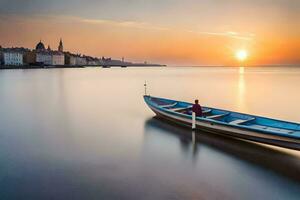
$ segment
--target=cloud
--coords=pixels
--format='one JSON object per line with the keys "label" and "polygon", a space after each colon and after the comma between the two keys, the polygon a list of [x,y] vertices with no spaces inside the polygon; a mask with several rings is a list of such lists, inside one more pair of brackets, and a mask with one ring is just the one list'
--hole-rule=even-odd
{"label": "cloud", "polygon": [[123,27],[134,28],[141,29],[158,30],[162,30],[162,31],[166,30],[170,30],[169,28],[158,26],[153,25],[145,22],[131,21],[121,21],[102,19],[92,19],[80,18],[79,21],[84,23],[97,24],[109,25]]}
{"label": "cloud", "polygon": [[54,20],[58,22],[71,21],[82,23],[92,24],[97,25],[106,25],[120,27],[139,29],[151,30],[160,31],[170,31],[174,32],[181,31],[197,34],[204,35],[208,35],[222,37],[227,37],[240,40],[253,40],[256,34],[250,33],[240,33],[233,31],[216,32],[206,31],[202,31],[188,30],[172,28],[164,26],[156,25],[146,22],[139,21],[121,20],[97,19],[77,17],[78,16],[62,15],[34,15],[30,16],[10,15],[4,15],[4,16],[0,14],[0,18],[3,18],[7,20],[11,19],[18,20],[31,20],[29,21],[40,20],[44,21],[47,20]]}
{"label": "cloud", "polygon": [[204,35],[210,35],[217,36],[228,37],[236,39],[245,40],[250,40],[254,39],[255,35],[256,34],[250,33],[240,33],[231,31],[223,32],[210,32],[200,31],[196,31],[188,30],[188,32],[193,33]]}
{"label": "cloud", "polygon": [[[117,26],[130,28],[145,29],[151,30],[170,31],[178,31],[178,30],[167,27],[159,26],[151,24],[146,22],[130,21],[120,21],[101,19],[92,19],[80,18],[79,20],[84,23],[99,24]],[[244,33],[244,34],[232,31],[222,32],[210,32],[202,31],[184,30],[184,31],[192,33],[200,34],[205,35],[210,35],[226,37],[243,40],[252,40],[255,36],[255,34],[251,33]]]}

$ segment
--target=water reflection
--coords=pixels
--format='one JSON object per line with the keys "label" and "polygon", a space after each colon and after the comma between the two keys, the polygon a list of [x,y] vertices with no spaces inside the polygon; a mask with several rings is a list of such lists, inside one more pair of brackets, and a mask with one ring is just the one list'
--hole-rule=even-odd
{"label": "water reflection", "polygon": [[243,75],[245,71],[245,67],[241,66],[240,68],[239,66],[239,74],[242,75]]}
{"label": "water reflection", "polygon": [[247,163],[252,167],[258,167],[266,170],[275,172],[280,175],[295,181],[300,182],[300,162],[299,157],[295,156],[292,150],[291,151],[267,145],[230,138],[198,131],[195,133],[190,130],[168,122],[157,117],[153,117],[145,122],[145,134],[152,134],[153,132],[156,134],[167,134],[179,139],[180,143],[180,148],[183,153],[189,157],[192,155],[193,161],[197,161],[197,155],[202,148],[209,148],[240,160]]}
{"label": "water reflection", "polygon": [[193,152],[193,156],[195,156],[197,154],[198,150],[198,148],[196,147],[198,147],[196,139],[196,133],[197,135],[196,131],[193,130],[192,133],[192,142]]}
{"label": "water reflection", "polygon": [[243,110],[247,112],[247,110],[245,100],[246,100],[245,96],[246,92],[245,81],[244,72],[245,74],[245,69],[244,67],[240,67],[239,70],[239,72],[238,77],[239,75],[238,82],[238,92],[237,90],[238,97],[237,102],[238,110]]}
{"label": "water reflection", "polygon": [[260,114],[264,116],[283,117],[289,120],[299,121],[299,85],[293,83],[300,82],[299,69],[295,72],[285,69],[277,70],[245,68],[243,73],[239,74],[239,68],[137,68],[102,70],[97,68],[78,69],[20,70],[3,70],[0,74],[0,95],[1,103],[0,134],[1,188],[0,199],[46,199],[52,196],[56,199],[102,199],[142,199],[146,196],[150,199],[254,199],[258,196],[262,199],[297,199],[300,192],[300,156],[298,151],[293,157],[290,151],[250,143],[198,132],[193,135],[192,131],[154,119],[146,120],[153,115],[142,100],[144,79],[151,83],[150,88],[153,95],[188,101],[192,101],[196,95],[203,104],[232,110],[236,109],[240,98],[240,112],[246,112],[245,107],[249,108],[249,113]]}

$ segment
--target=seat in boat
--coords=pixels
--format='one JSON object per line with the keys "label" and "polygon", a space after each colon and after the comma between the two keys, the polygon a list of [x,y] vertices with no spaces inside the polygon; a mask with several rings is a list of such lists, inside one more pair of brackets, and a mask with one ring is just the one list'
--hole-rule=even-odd
{"label": "seat in boat", "polygon": [[205,109],[207,110],[202,110],[202,113],[205,114],[206,114],[212,111],[211,109]]}
{"label": "seat in boat", "polygon": [[234,125],[241,125],[241,124],[255,120],[255,118],[251,118],[249,119],[245,119],[245,120],[243,119],[239,119],[229,122],[229,124]]}
{"label": "seat in boat", "polygon": [[177,105],[177,102],[176,102],[172,104],[162,105],[159,106],[162,108],[169,108]]}
{"label": "seat in boat", "polygon": [[231,114],[229,113],[226,113],[222,114],[214,115],[206,117],[208,119],[217,119],[225,116]]}
{"label": "seat in boat", "polygon": [[189,109],[193,108],[191,107],[193,106],[190,106],[186,107],[174,108],[168,109],[173,111],[175,112],[178,112],[183,111]]}

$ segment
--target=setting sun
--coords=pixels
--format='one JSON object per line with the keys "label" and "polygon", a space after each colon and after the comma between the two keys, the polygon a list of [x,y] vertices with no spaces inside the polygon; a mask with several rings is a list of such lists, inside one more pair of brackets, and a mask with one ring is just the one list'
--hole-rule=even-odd
{"label": "setting sun", "polygon": [[238,52],[237,50],[235,57],[236,55],[236,58],[240,61],[245,61],[246,60],[248,56],[248,52],[245,50],[239,50]]}

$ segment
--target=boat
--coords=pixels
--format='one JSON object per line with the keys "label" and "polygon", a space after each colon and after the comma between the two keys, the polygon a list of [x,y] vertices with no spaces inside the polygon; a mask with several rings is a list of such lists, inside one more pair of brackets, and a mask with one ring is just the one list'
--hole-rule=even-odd
{"label": "boat", "polygon": [[150,95],[144,95],[144,100],[149,107],[158,117],[183,126],[192,127],[193,122],[196,130],[204,131],[210,133],[219,134],[226,136],[233,137],[237,139],[247,140],[282,147],[296,150],[300,150],[300,124],[297,123],[263,117],[220,109],[208,107],[202,107],[203,116],[194,118],[196,120],[193,120],[192,107],[192,103],[185,102],[162,98],[149,96]]}

